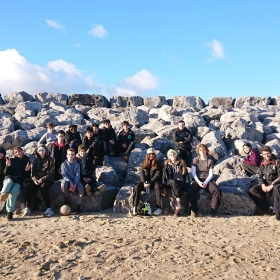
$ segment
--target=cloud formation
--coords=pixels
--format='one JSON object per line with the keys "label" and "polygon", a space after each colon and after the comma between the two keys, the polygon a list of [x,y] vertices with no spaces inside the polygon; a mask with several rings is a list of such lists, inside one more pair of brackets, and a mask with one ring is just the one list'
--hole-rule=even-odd
{"label": "cloud formation", "polygon": [[106,38],[108,36],[108,32],[107,31],[102,25],[97,24],[92,26],[91,30],[88,31],[88,34],[95,37],[100,38]]}
{"label": "cloud formation", "polygon": [[30,63],[27,59],[20,55],[16,49],[9,49],[4,51],[0,51],[0,92],[4,95],[11,92],[25,91],[33,95],[37,92],[55,92],[67,94],[76,93],[91,93],[104,95],[108,98],[114,95],[129,96],[133,96],[138,95],[143,96],[151,96],[154,90],[159,89],[159,78],[152,74],[146,69],[141,70],[133,75],[124,79],[116,84],[107,86],[101,85],[95,82],[92,75],[79,69],[73,64],[61,59],[49,61],[46,66],[42,66]]}
{"label": "cloud formation", "polygon": [[64,29],[63,25],[59,24],[58,22],[54,20],[46,19],[45,21],[49,27],[50,27],[54,28],[58,30],[62,30]]}
{"label": "cloud formation", "polygon": [[224,47],[224,45],[219,41],[215,39],[213,39],[212,42],[208,42],[207,45],[210,48],[212,57],[216,59],[220,59],[225,58]]}

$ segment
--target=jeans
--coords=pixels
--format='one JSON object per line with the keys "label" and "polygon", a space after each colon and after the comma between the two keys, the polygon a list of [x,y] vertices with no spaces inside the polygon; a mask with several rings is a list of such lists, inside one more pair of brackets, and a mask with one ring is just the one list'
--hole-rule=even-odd
{"label": "jeans", "polygon": [[13,213],[14,211],[16,200],[21,191],[21,185],[17,183],[14,183],[12,179],[10,178],[8,178],[3,181],[3,187],[1,193],[9,193],[9,195],[6,204],[6,208],[7,212],[11,212]]}
{"label": "jeans", "polygon": [[[76,186],[76,192],[78,192],[78,198],[76,204],[80,205],[82,201],[84,194],[84,186],[80,183],[82,182],[78,182]],[[69,191],[70,184],[67,180],[63,179],[62,178],[61,185],[61,189],[64,194],[66,198],[70,198],[69,197],[70,189]]]}

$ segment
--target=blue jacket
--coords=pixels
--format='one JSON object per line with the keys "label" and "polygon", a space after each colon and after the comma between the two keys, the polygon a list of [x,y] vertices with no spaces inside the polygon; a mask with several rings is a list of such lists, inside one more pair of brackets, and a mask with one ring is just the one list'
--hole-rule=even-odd
{"label": "blue jacket", "polygon": [[73,159],[75,160],[71,163],[66,160],[61,164],[61,172],[62,178],[66,180],[70,183],[77,184],[80,180],[80,174],[81,170],[80,165],[76,159]]}

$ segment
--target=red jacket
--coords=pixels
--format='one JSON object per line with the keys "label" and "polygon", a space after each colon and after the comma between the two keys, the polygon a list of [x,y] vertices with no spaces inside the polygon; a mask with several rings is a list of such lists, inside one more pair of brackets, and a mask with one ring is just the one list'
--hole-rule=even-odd
{"label": "red jacket", "polygon": [[253,149],[252,148],[251,155],[247,156],[244,160],[244,163],[254,166],[260,166],[260,165],[262,161],[262,157],[261,157],[259,152],[257,148]]}

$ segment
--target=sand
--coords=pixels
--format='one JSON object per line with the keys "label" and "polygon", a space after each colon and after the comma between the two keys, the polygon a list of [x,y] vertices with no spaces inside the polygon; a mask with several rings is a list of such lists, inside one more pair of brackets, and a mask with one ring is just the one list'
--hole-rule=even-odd
{"label": "sand", "polygon": [[240,279],[280,279],[280,222],[269,216],[223,216],[219,218],[214,218],[206,216],[196,218],[186,217],[175,218],[170,215],[163,215],[159,217],[144,217],[140,216],[132,217],[128,214],[116,214],[110,209],[101,213],[88,213],[63,217],[58,215],[48,218],[42,217],[42,213],[36,212],[27,217],[17,217],[11,222],[6,221],[6,216],[0,215],[0,226],[1,249],[0,260],[0,279],[120,279]]}

